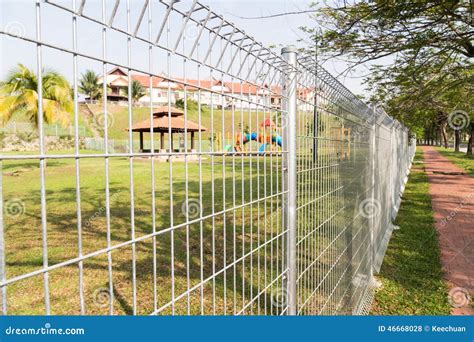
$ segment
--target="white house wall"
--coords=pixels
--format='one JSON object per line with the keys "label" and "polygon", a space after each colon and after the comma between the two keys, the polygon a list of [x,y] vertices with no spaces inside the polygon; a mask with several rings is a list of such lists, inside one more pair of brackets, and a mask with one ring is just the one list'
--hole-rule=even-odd
{"label": "white house wall", "polygon": [[[206,106],[215,108],[223,106],[226,108],[232,106],[236,108],[253,109],[257,109],[258,105],[265,106],[271,106],[270,96],[266,93],[257,95],[247,95],[233,94],[229,95],[228,89],[217,86],[211,89],[216,92],[212,92],[201,90],[200,95],[198,90],[188,90],[186,93],[187,99],[193,100],[197,102],[200,100],[201,104]],[[152,88],[152,102],[156,104],[168,104],[168,86],[161,88]],[[178,90],[176,86],[172,87],[170,85],[171,95],[170,104],[175,105],[177,99],[184,99],[184,91],[181,89]],[[146,89],[146,95],[139,99],[139,103],[146,104],[150,103],[149,89]],[[225,90],[224,95],[222,95],[222,90]]]}

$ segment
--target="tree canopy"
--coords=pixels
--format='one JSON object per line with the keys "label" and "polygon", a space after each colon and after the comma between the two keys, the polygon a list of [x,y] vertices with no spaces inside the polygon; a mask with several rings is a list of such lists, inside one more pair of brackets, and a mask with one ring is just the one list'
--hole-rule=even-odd
{"label": "tree canopy", "polygon": [[[341,1],[337,0],[323,6],[312,4],[318,11],[316,18],[319,27],[303,28],[317,44],[324,59],[338,58],[345,61],[350,69],[370,62],[370,73],[364,81],[372,93],[371,102],[383,105],[389,114],[400,120],[420,136],[433,129],[438,130],[447,144],[446,129],[453,112],[472,119],[472,93],[474,80],[473,66],[471,60],[474,56],[472,4],[467,1]],[[474,124],[471,119],[471,124],[461,128],[469,131],[472,139]]]}
{"label": "tree canopy", "polygon": [[89,100],[95,100],[100,98],[102,94],[102,88],[99,84],[99,76],[92,70],[86,70],[84,74],[82,74],[79,83],[78,87],[80,92],[88,96]]}
{"label": "tree canopy", "polygon": [[[142,97],[146,94],[145,89],[141,84],[140,82],[136,80],[132,80],[131,85],[131,97],[132,101],[136,102]],[[126,92],[128,96],[128,88],[126,88]]]}
{"label": "tree canopy", "polygon": [[[10,72],[5,81],[0,84],[0,119],[4,124],[11,119],[15,113],[24,113],[27,118],[34,124],[38,124],[38,80],[35,72],[29,69],[21,63],[16,68]],[[42,104],[43,118],[45,123],[59,123],[63,125],[69,124],[73,109],[73,102],[71,92],[71,86],[65,78],[56,72],[52,71],[47,71],[42,73]]]}

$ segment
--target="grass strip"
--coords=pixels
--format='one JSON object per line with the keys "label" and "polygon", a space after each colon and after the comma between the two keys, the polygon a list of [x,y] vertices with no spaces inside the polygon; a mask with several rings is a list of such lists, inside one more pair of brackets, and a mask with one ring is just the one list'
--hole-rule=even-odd
{"label": "grass strip", "polygon": [[474,177],[474,156],[470,155],[466,155],[466,153],[460,152],[455,152],[450,149],[446,149],[443,147],[437,147],[437,151],[447,158],[456,165],[464,170],[472,177]]}
{"label": "grass strip", "polygon": [[395,224],[399,226],[399,230],[394,231],[385,256],[381,271],[377,276],[382,285],[377,291],[371,313],[377,315],[448,315],[451,310],[447,297],[447,286],[444,280],[440,260],[440,253],[438,241],[438,235],[435,229],[429,189],[428,177],[424,171],[422,151],[417,149],[412,170],[406,187],[401,206]]}

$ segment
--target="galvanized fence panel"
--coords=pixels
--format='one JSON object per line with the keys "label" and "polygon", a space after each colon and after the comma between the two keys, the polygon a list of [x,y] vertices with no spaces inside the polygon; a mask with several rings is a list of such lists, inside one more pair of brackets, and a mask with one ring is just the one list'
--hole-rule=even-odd
{"label": "galvanized fence panel", "polygon": [[298,314],[351,314],[356,313],[361,304],[372,278],[371,259],[371,233],[370,214],[363,211],[372,199],[371,174],[371,110],[323,69],[316,64],[313,56],[302,56],[299,63],[297,127],[298,189],[297,255],[298,265]]}
{"label": "galvanized fence panel", "polygon": [[[74,106],[73,118],[75,145],[71,150],[50,152],[45,137],[46,124],[42,115],[38,116],[39,149],[30,153],[1,153],[0,230],[0,283],[3,314],[271,314],[362,314],[370,301],[373,273],[381,262],[414,151],[414,142],[409,146],[407,130],[380,111],[369,108],[320,66],[311,53],[300,53],[290,46],[278,55],[199,1],[80,1],[38,0],[28,5],[35,15],[35,31],[20,33],[0,28],[0,39],[28,44],[35,51],[38,86],[38,111],[42,113],[44,68],[61,59],[69,60]],[[87,68],[99,69],[102,76],[101,112],[88,112],[100,126],[94,138],[87,138],[85,151],[80,144],[79,76]],[[71,40],[59,39],[44,21],[52,16],[68,23]],[[132,79],[145,81],[148,103],[138,105],[132,95]],[[166,130],[157,133],[152,127],[158,102],[166,107]],[[107,88],[111,70],[126,83],[116,94]],[[126,113],[113,112],[111,102],[115,98],[126,104]],[[184,105],[181,117],[174,114],[178,98]],[[180,148],[174,148],[176,134],[185,135]],[[139,135],[131,129],[145,123],[148,128]],[[97,47],[83,39],[94,34]],[[110,138],[126,134],[125,141]],[[122,141],[118,149],[114,141]]]}

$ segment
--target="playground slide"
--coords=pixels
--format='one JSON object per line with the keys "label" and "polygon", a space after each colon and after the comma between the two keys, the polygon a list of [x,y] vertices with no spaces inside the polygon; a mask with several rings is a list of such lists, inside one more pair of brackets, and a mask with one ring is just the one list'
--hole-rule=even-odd
{"label": "playground slide", "polygon": [[[255,141],[262,142],[264,139],[262,135],[256,135],[258,134],[254,132],[252,133],[247,133],[243,134],[242,138],[243,144],[245,144],[250,141]],[[282,136],[275,132],[271,134],[271,142],[272,144],[276,144],[281,147],[282,145]],[[229,152],[233,152],[240,151],[240,147],[236,146],[227,145],[223,148]],[[262,144],[259,149],[259,153],[261,154],[265,151],[266,143],[262,143]],[[270,142],[268,138],[267,142]]]}
{"label": "playground slide", "polygon": [[[279,134],[275,133],[273,133],[272,138],[271,140],[273,144],[276,144],[281,147],[282,145],[282,138]],[[265,150],[266,145],[265,143],[261,145],[259,149],[259,154],[263,154]]]}
{"label": "playground slide", "polygon": [[282,139],[281,135],[280,135],[276,133],[272,136],[272,142],[277,144],[278,146],[282,147]]}
{"label": "playground slide", "polygon": [[[244,145],[250,141],[252,141],[263,142],[264,138],[262,135],[256,135],[258,134],[254,132],[252,133],[246,133],[242,135],[242,141]],[[271,136],[271,143],[279,146],[282,147],[282,137],[277,132],[273,132]],[[237,152],[241,151],[241,150],[240,146],[225,145],[224,149],[225,151],[230,152]],[[259,149],[259,154],[263,154],[265,150],[266,144],[267,146],[270,142],[269,136],[267,136],[267,143],[262,143],[262,144]]]}

